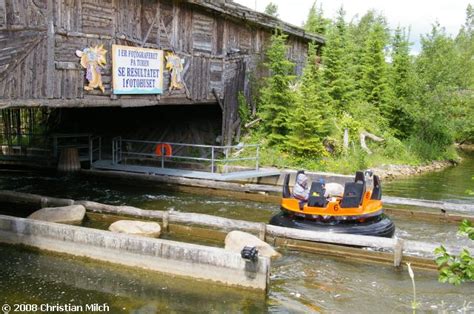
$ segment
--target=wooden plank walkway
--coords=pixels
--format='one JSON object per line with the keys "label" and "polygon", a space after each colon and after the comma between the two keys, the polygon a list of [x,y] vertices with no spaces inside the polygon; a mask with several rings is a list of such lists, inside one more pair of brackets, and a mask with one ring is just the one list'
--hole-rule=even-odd
{"label": "wooden plank walkway", "polygon": [[211,180],[220,181],[228,181],[251,178],[260,177],[279,175],[281,173],[277,170],[272,171],[270,170],[254,170],[225,173],[216,173],[170,168],[164,168],[147,166],[120,164],[112,164],[112,160],[101,160],[93,163],[92,168],[99,170],[108,170],[155,175],[160,175],[184,177],[190,178]]}

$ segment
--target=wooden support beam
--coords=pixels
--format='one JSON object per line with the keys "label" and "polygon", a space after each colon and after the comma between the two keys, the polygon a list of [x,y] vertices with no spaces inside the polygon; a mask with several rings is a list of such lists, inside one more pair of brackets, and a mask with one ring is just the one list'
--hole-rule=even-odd
{"label": "wooden support beam", "polygon": [[46,98],[54,98],[55,69],[55,37],[54,14],[54,9],[53,0],[47,0],[47,34],[47,46],[46,69]]}

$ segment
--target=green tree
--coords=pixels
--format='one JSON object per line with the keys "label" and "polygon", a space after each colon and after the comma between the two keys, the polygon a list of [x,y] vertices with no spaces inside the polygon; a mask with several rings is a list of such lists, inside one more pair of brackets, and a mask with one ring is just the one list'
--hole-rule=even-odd
{"label": "green tree", "polygon": [[260,91],[259,108],[258,116],[263,120],[262,126],[264,133],[268,134],[269,145],[279,145],[283,143],[288,132],[288,112],[289,108],[294,102],[294,94],[290,89],[290,83],[295,79],[294,72],[294,64],[287,59],[287,47],[286,42],[287,36],[278,30],[275,31],[270,40],[270,45],[266,52],[266,61],[264,64],[269,71],[269,76],[265,79],[264,85]]}
{"label": "green tree", "polygon": [[470,3],[466,10],[466,20],[455,40],[456,45],[460,55],[460,62],[463,66],[460,75],[461,75],[460,80],[461,80],[460,84],[463,89],[474,89],[474,22],[474,8]]}
{"label": "green tree", "polygon": [[265,7],[264,12],[264,13],[272,16],[277,18],[279,17],[278,10],[278,6],[272,2],[271,2]]}
{"label": "green tree", "polygon": [[351,55],[351,74],[354,79],[358,82],[357,88],[362,88],[359,83],[362,81],[363,71],[363,60],[365,53],[368,38],[374,24],[378,22],[382,24],[386,25],[384,18],[376,14],[375,10],[370,10],[359,19],[361,20],[354,20],[350,23],[348,28],[349,36],[349,42],[351,46],[353,52]]}
{"label": "green tree", "polygon": [[323,144],[325,138],[329,133],[330,117],[330,110],[328,107],[328,98],[322,89],[321,78],[316,52],[314,45],[310,45],[307,63],[304,69],[300,87],[296,97],[294,109],[290,113],[290,128],[285,147],[295,155],[314,159],[316,157],[327,156],[328,154]]}
{"label": "green tree", "polygon": [[452,110],[457,91],[459,83],[459,75],[457,70],[462,68],[459,63],[458,53],[455,48],[453,39],[446,35],[445,30],[438,23],[434,24],[430,33],[421,37],[422,50],[416,60],[416,68],[420,86],[420,107],[416,119],[416,138],[437,147],[442,148],[452,144],[454,139],[452,129],[453,125],[452,114]]}
{"label": "green tree", "polygon": [[325,35],[330,23],[330,20],[324,18],[323,13],[322,6],[317,7],[317,2],[315,1],[312,6],[308,14],[307,20],[306,21],[303,26],[306,31],[318,34]]}
{"label": "green tree", "polygon": [[390,127],[394,129],[394,133],[398,138],[403,139],[407,138],[412,132],[414,123],[413,111],[417,111],[416,93],[417,87],[415,73],[413,65],[413,61],[410,55],[410,45],[408,36],[405,30],[398,26],[394,33],[392,40],[390,76],[391,87],[394,94],[393,104],[390,109],[389,121]]}
{"label": "green tree", "polygon": [[460,82],[459,91],[457,95],[458,100],[457,105],[453,107],[454,115],[454,123],[455,139],[459,142],[474,142],[474,119],[471,118],[474,116],[474,33],[474,8],[470,3],[466,10],[466,20],[455,40],[455,44],[459,54],[461,68],[459,70]]}
{"label": "green tree", "polygon": [[340,114],[348,110],[350,102],[354,100],[355,96],[355,81],[351,76],[349,70],[352,52],[350,50],[349,42],[348,38],[347,25],[344,19],[346,14],[342,8],[338,12],[336,20],[330,27],[327,35],[326,44],[323,50],[322,57],[324,68],[324,88],[326,88],[332,103],[332,107]]}
{"label": "green tree", "polygon": [[388,43],[388,36],[383,24],[375,22],[369,31],[367,39],[365,43],[365,48],[362,55],[362,79],[360,83],[365,95],[365,100],[367,101],[380,111],[380,113],[386,117],[390,116],[390,108],[392,100],[392,92],[389,83],[387,64],[385,60],[385,54],[384,50]]}

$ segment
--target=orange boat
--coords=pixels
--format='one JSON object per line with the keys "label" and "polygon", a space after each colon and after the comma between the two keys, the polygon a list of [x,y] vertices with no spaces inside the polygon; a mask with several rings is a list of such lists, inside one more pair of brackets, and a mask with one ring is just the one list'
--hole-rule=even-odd
{"label": "orange boat", "polygon": [[392,237],[395,231],[395,226],[388,216],[384,215],[382,200],[382,189],[379,177],[369,171],[364,172],[357,172],[354,181],[345,183],[343,195],[328,195],[324,182],[313,182],[310,189],[308,201],[304,203],[291,196],[289,185],[290,174],[286,175],[283,187],[283,197],[281,203],[281,212],[271,219],[270,224],[279,226],[310,230],[388,237]]}

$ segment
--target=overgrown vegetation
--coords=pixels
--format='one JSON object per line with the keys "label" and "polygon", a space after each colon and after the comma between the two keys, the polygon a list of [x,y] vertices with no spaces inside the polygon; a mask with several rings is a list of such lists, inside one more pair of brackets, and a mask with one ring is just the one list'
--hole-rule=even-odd
{"label": "overgrown vegetation", "polygon": [[[458,256],[453,255],[447,252],[446,248],[443,246],[439,246],[434,252],[437,256],[435,261],[439,268],[439,281],[444,283],[447,282],[454,285],[458,285],[466,281],[474,281],[474,260],[467,249],[463,249]],[[459,227],[459,233],[466,235],[472,240],[474,240],[474,228],[469,220],[464,220]]]}
{"label": "overgrown vegetation", "polygon": [[[262,164],[284,167],[303,167],[308,169],[347,172],[387,163],[418,164],[434,160],[455,159],[456,155],[453,142],[474,142],[474,43],[474,8],[468,5],[466,21],[456,37],[450,37],[440,25],[435,22],[430,33],[421,37],[421,52],[416,57],[410,54],[409,30],[401,27],[390,31],[384,17],[372,11],[360,18],[348,22],[342,7],[333,21],[326,18],[315,2],[304,25],[306,31],[325,34],[326,43],[318,55],[315,46],[310,45],[306,65],[300,76],[295,76],[295,65],[287,59],[286,35],[276,29],[268,47],[264,64],[269,73],[258,92],[256,116],[262,119],[256,128],[252,128],[247,135],[246,141],[262,143],[266,148],[262,153]],[[372,155],[359,148],[359,135],[364,130],[385,139],[381,143],[368,142]],[[343,135],[346,128],[349,132],[349,146],[346,150],[343,145]],[[245,116],[244,120],[248,121],[256,118]]]}

